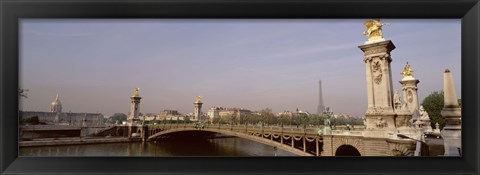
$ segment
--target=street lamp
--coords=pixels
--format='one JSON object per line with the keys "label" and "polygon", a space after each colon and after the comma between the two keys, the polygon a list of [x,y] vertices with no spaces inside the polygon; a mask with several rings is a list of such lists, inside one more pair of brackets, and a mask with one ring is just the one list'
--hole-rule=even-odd
{"label": "street lamp", "polygon": [[283,114],[281,114],[280,117],[281,126],[283,129]]}
{"label": "street lamp", "polygon": [[186,116],[187,118],[186,114],[184,117],[183,115],[183,122],[185,128],[186,125]]}
{"label": "street lamp", "polygon": [[307,121],[307,116],[305,115],[303,115],[303,125],[304,129],[306,129]]}
{"label": "street lamp", "polygon": [[421,155],[424,156],[429,156],[428,145],[423,141],[409,137],[405,135],[401,134],[397,134],[397,137],[399,137],[403,139],[408,139],[416,141],[416,142],[420,142],[422,147],[421,150]]}

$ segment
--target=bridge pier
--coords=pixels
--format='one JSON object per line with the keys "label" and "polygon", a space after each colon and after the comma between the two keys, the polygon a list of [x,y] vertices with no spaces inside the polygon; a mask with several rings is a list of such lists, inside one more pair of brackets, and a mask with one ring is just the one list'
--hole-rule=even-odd
{"label": "bridge pier", "polygon": [[143,125],[142,128],[142,134],[141,138],[142,136],[142,141],[145,142],[146,142],[149,136],[148,127],[147,125]]}
{"label": "bridge pier", "polygon": [[303,139],[303,151],[306,152],[306,137],[304,134]]}
{"label": "bridge pier", "polygon": [[323,138],[323,150],[321,154],[321,156],[334,156],[333,144],[332,141],[333,143],[332,137],[334,136],[330,135],[324,135]]}
{"label": "bridge pier", "polygon": [[131,125],[129,125],[128,128],[127,136],[130,140],[132,134],[132,130],[133,130]]}

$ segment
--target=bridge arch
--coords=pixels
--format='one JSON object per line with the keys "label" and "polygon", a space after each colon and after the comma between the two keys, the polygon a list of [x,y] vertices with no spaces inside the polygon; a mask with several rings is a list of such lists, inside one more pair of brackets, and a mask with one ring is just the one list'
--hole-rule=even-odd
{"label": "bridge arch", "polygon": [[361,156],[361,155],[358,149],[357,150],[354,146],[350,145],[340,145],[342,146],[338,147],[335,153],[335,156]]}
{"label": "bridge arch", "polygon": [[241,138],[264,144],[277,147],[279,149],[301,156],[312,156],[314,155],[304,152],[301,150],[294,148],[291,147],[272,140],[261,137],[262,135],[258,136],[232,131],[217,129],[208,128],[199,130],[198,129],[182,128],[177,128],[173,129],[170,129],[162,131],[148,137],[149,141],[163,135],[171,133],[187,131],[211,132],[232,136],[235,136]]}
{"label": "bridge arch", "polygon": [[[360,155],[358,156],[365,155],[363,147],[364,149],[363,141],[361,138],[351,137],[345,137],[339,136],[341,137],[334,137],[333,140],[333,146],[332,146],[335,153],[336,155],[336,153],[340,147],[344,145],[348,145],[352,147],[359,152]],[[345,146],[344,148],[346,149]]]}

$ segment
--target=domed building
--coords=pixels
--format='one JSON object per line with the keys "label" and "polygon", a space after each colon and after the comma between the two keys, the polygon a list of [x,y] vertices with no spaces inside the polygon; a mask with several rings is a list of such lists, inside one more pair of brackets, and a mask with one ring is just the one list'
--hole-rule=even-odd
{"label": "domed building", "polygon": [[56,97],[51,103],[49,112],[39,111],[20,111],[20,119],[27,119],[33,117],[38,117],[40,122],[47,124],[65,125],[78,126],[84,126],[97,125],[103,123],[103,118],[104,118],[103,114],[99,113],[94,113],[72,112],[62,112],[62,104],[59,98],[58,93]]}
{"label": "domed building", "polygon": [[58,93],[54,101],[52,101],[51,105],[50,112],[58,112],[58,113],[62,112],[62,105],[59,99],[59,96]]}

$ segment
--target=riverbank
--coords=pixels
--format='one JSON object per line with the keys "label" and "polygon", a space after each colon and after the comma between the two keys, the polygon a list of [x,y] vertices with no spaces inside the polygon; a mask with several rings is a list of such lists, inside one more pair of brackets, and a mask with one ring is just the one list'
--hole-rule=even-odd
{"label": "riverbank", "polygon": [[19,143],[19,147],[27,147],[48,146],[69,145],[93,144],[94,143],[113,143],[130,142],[134,142],[141,141],[141,138],[131,138],[117,137],[103,138],[85,137],[79,138],[81,137],[75,137],[73,138],[61,138],[41,139],[37,139],[29,141],[20,141]]}

